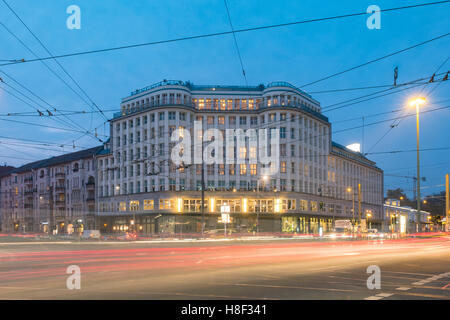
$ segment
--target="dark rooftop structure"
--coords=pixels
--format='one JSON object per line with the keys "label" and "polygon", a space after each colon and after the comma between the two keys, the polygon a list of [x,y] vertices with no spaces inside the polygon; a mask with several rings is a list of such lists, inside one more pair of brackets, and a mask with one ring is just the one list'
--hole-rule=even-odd
{"label": "dark rooftop structure", "polygon": [[11,172],[16,169],[16,168],[12,166],[2,165],[4,166],[0,166],[0,177],[6,176],[7,175]]}
{"label": "dark rooftop structure", "polygon": [[99,146],[91,148],[59,156],[52,157],[47,159],[35,161],[14,169],[8,172],[8,174],[13,173],[20,173],[30,171],[33,169],[43,168],[44,167],[53,166],[73,161],[87,158],[92,157],[96,155],[103,150],[103,146]]}

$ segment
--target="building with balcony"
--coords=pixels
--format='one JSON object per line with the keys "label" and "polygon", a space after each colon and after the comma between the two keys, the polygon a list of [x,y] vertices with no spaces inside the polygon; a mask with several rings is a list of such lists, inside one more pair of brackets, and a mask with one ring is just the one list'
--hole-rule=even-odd
{"label": "building with balcony", "polygon": [[[256,86],[227,86],[197,85],[181,81],[164,81],[133,92],[122,100],[120,110],[110,122],[110,139],[104,150],[97,154],[97,198],[99,226],[103,232],[120,232],[132,229],[144,233],[161,233],[200,232],[203,224],[205,232],[213,232],[224,228],[222,212],[230,213],[227,229],[233,232],[256,232],[316,233],[331,231],[336,219],[370,218],[373,227],[381,227],[383,218],[383,173],[373,161],[332,141],[331,124],[321,112],[320,103],[308,94],[285,82],[279,82]],[[250,133],[239,146],[235,143],[232,147],[223,146],[224,157],[245,159],[244,163],[174,163],[171,156],[176,144],[171,138],[178,128],[181,138],[188,134],[201,142],[188,147],[193,155],[200,143],[200,151],[207,150],[209,142],[203,133],[212,128],[219,130],[223,137],[227,137],[227,129],[242,130],[247,134],[251,128],[260,131],[267,129],[268,136],[278,135],[279,162],[276,172],[263,174],[266,164],[251,162],[261,148],[252,146]],[[195,130],[196,123],[202,125],[202,130]],[[204,203],[202,211],[202,188]],[[230,141],[240,139],[233,136]],[[361,210],[357,200],[361,199]]]}
{"label": "building with balcony", "polygon": [[96,154],[104,148],[102,146],[50,158],[30,163],[20,167],[10,170],[0,177],[0,209],[3,213],[2,232],[28,232],[69,233],[86,228],[95,228],[96,203],[87,199],[95,199],[96,164],[95,159]]}

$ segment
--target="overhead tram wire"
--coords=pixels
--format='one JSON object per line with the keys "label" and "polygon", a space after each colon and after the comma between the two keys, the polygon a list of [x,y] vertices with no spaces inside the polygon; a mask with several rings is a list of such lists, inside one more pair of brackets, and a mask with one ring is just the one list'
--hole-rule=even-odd
{"label": "overhead tram wire", "polygon": [[248,83],[244,67],[240,51],[234,30],[231,19],[231,17],[228,6],[227,1],[228,0],[224,0],[225,7],[227,12],[227,15],[230,26],[232,33],[234,41],[235,47],[237,51],[238,56],[240,63],[243,75],[245,80],[246,86],[248,86]]}
{"label": "overhead tram wire", "polygon": [[[44,61],[40,62],[58,79],[76,95],[84,102],[89,106],[89,102],[84,99],[80,94],[57,73]],[[0,25],[11,35],[35,57],[39,56],[27,45],[13,32],[4,24],[0,20]],[[23,88],[30,92],[34,96],[49,106],[52,107],[49,103],[45,101],[30,90],[26,88],[9,74],[4,71],[0,70],[0,72],[8,77]],[[71,119],[67,117],[67,120],[82,128],[82,127]],[[59,111],[54,108],[55,113]]]}
{"label": "overhead tram wire", "polygon": [[[30,104],[17,96],[11,92],[2,87],[0,87],[0,89],[4,90],[4,91],[25,103],[30,106],[38,112],[38,114],[34,113],[33,114],[39,117],[43,116],[41,111],[37,108],[34,105],[41,106],[43,112],[47,112],[49,117],[53,117],[54,115],[55,110],[52,106],[51,109],[50,107],[51,111],[47,108],[45,107],[41,104],[32,99],[19,90],[10,85],[7,82],[3,81],[0,83],[2,83],[10,88],[33,103],[33,105]],[[80,126],[75,127],[74,125],[61,119],[57,118],[53,118],[54,121],[72,128],[76,130],[77,127],[82,129],[86,130]]]}
{"label": "overhead tram wire", "polygon": [[364,102],[369,101],[380,98],[386,96],[398,93],[403,91],[410,90],[417,87],[422,86],[422,84],[418,84],[409,87],[383,94],[373,97],[358,101],[350,103],[340,106],[324,111],[325,112],[331,111],[339,109],[346,107]]}
{"label": "overhead tram wire", "polygon": [[[77,127],[82,129],[82,132],[86,132],[90,134],[87,130],[80,126],[75,127],[70,123],[66,122],[62,119],[55,118],[53,112],[55,111],[53,110],[50,111],[39,103],[32,99],[28,96],[23,93],[19,90],[6,83],[5,81],[0,82],[6,85],[10,88],[17,92],[24,97],[28,99],[28,100],[32,102],[30,103],[24,100],[8,90],[0,86],[0,88],[17,99],[23,102],[32,108],[37,112],[36,116],[42,117],[43,116],[43,112],[38,109],[35,105],[41,106],[43,109],[41,110],[48,112],[48,117],[57,122],[61,124],[66,125],[71,128],[72,128],[73,131],[79,131]],[[34,95],[34,93],[16,81],[15,79],[11,78],[11,79],[15,81],[25,89],[27,90]],[[41,99],[40,97],[36,96],[37,97],[43,101],[43,102],[48,104],[46,101]]]}
{"label": "overhead tram wire", "polygon": [[423,45],[440,39],[446,37],[450,35],[450,33],[446,33],[431,39],[421,42],[409,47],[399,50],[383,56],[366,62],[347,69],[330,75],[314,81],[305,84],[300,86],[300,88],[303,88],[329,79],[343,74],[354,70],[368,65],[385,59],[393,56],[407,51],[418,47]]}
{"label": "overhead tram wire", "polygon": [[[347,128],[340,130],[338,130],[333,132],[334,134],[356,129],[361,128],[361,126],[356,126],[354,127]],[[442,107],[434,109],[429,110],[421,111],[421,113],[426,113],[450,108],[450,106],[445,106],[447,107]],[[369,126],[378,124],[394,120],[392,119],[386,119],[388,120],[383,120],[366,124],[365,125],[365,126]],[[279,124],[280,124],[287,121],[292,121],[289,119],[285,119],[287,120],[281,120],[277,122],[279,123],[270,123],[270,125]],[[413,114],[409,114],[404,116],[393,118],[395,119],[399,119],[415,115]],[[305,139],[292,139],[287,141],[287,143],[297,141],[302,141]],[[324,135],[317,135],[312,138],[323,136]],[[263,126],[269,126],[269,124],[268,123]],[[71,144],[67,143],[63,145],[69,145]],[[263,125],[258,126],[258,127],[262,127]],[[169,132],[165,132],[166,135]]]}
{"label": "overhead tram wire", "polygon": [[[360,126],[357,127],[349,128],[335,132],[336,133],[338,133],[344,131],[352,130],[358,128],[360,128]],[[385,120],[374,123],[371,123],[367,124],[367,126],[376,124],[392,120],[390,119],[386,120]],[[438,108],[440,109],[428,110],[424,112],[429,112],[442,109],[444,108]],[[291,119],[287,119],[285,120],[281,120],[279,121],[280,123],[288,121],[292,120]],[[269,124],[272,125],[275,123],[273,123]],[[406,116],[410,116],[412,115],[408,115]],[[267,125],[269,125],[268,124],[264,124]],[[69,143],[66,144],[69,145]],[[294,141],[293,139],[292,141]]]}
{"label": "overhead tram wire", "polygon": [[[58,107],[60,114],[54,114],[53,116],[55,117],[68,115],[68,116],[80,114],[86,114],[97,113],[100,111],[96,110],[87,111],[83,110],[72,110],[62,109]],[[12,113],[0,114],[0,116],[29,116],[34,117],[39,116],[34,113],[30,112],[22,112],[20,113]],[[402,86],[411,85],[416,83],[421,85],[425,85],[429,84],[428,82],[424,83],[417,83],[419,81],[430,78],[430,76],[418,79],[397,85],[398,86]],[[105,112],[117,112],[118,108],[111,107],[111,109],[102,110]],[[348,88],[343,90],[356,90],[360,89],[373,88],[371,87],[360,87],[358,88]],[[381,87],[392,87],[392,85],[386,85],[384,86],[378,86]],[[340,122],[346,121],[352,119],[348,119],[341,121],[335,121],[335,123]],[[349,100],[341,102],[337,104],[347,103]],[[357,100],[368,95],[363,96],[358,98],[354,98]],[[445,72],[438,74],[439,75],[444,74]],[[342,89],[334,89],[336,90],[340,90]],[[360,117],[356,118],[360,120]],[[390,113],[391,111],[385,112]],[[333,89],[329,91],[334,91]],[[312,91],[308,93],[313,93]],[[44,115],[45,117],[48,115]]]}
{"label": "overhead tram wire", "polygon": [[[154,45],[168,43],[204,38],[211,37],[221,36],[235,33],[239,33],[284,27],[303,24],[340,19],[368,15],[366,11],[358,12],[341,15],[303,20],[291,22],[240,29],[232,31],[227,31],[205,34],[190,36],[186,36],[178,38],[140,43],[114,47],[69,53],[58,55],[52,55],[47,57],[32,59],[23,59],[23,61],[17,62],[13,62],[0,65],[1,66],[11,65],[21,63],[25,63],[58,58],[63,58],[75,56],[121,50]],[[391,12],[401,10],[444,4],[448,3],[450,0],[446,0],[444,1],[438,1],[418,4],[406,6],[382,9],[378,12]],[[426,42],[429,42],[446,36],[449,34],[445,34],[433,39]],[[416,45],[416,46],[424,44],[424,43]],[[409,48],[403,50],[409,50]]]}
{"label": "overhead tram wire", "polygon": [[[58,110],[42,98],[21,83],[9,74],[4,71],[0,70],[0,74],[1,73],[10,79],[22,88],[41,101],[49,107],[54,116],[57,114]],[[77,127],[83,130],[87,130],[72,119],[68,117],[63,115],[64,118],[67,119],[67,122],[61,119],[58,120],[54,119],[56,121],[73,128]],[[77,94],[77,92],[73,90],[69,84],[63,79],[44,62],[42,63],[59,79]],[[15,38],[19,41],[29,50],[34,53],[31,49],[18,38]],[[33,100],[22,93],[22,95],[27,97],[31,102]],[[3,83],[11,87],[4,80]],[[3,24],[0,22],[1,26]],[[19,90],[13,88],[17,91]],[[33,102],[37,104],[39,103]],[[48,108],[43,108],[46,109]]]}
{"label": "overhead tram wire", "polygon": [[[23,155],[23,151],[15,149],[16,148],[11,147],[6,145],[0,141],[0,148],[3,147],[7,149],[11,150],[18,153],[22,153]],[[50,157],[54,155],[46,154],[45,155],[46,157]],[[39,159],[36,159],[33,161],[37,160]],[[34,159],[29,159],[32,160]]]}
{"label": "overhead tram wire", "polygon": [[[64,147],[72,147],[71,145],[55,142],[48,142],[39,140],[24,138],[13,137],[5,136],[0,135],[0,139],[6,139],[11,140],[28,142],[29,143],[33,143],[33,145],[51,146]],[[77,148],[88,148],[90,147],[84,146],[77,146]]]}
{"label": "overhead tram wire", "polygon": [[36,35],[20,17],[14,10],[6,1],[7,0],[2,0],[3,2],[9,9],[25,27],[39,43],[45,50],[49,55],[53,57],[53,59],[61,69],[75,84],[78,88],[88,99],[100,112],[105,119],[105,120],[109,120],[107,118],[101,110],[97,105],[86,92],[79,84],[69,73],[53,55],[49,50],[43,43]]}
{"label": "overhead tram wire", "polygon": [[[372,96],[376,94],[392,91],[390,90],[397,90],[392,93],[400,92],[403,87],[407,87],[410,86],[415,87],[429,84],[429,82],[419,82],[426,79],[430,79],[431,75],[426,77],[418,79],[397,85],[398,86],[391,86],[390,88],[377,91],[354,98],[346,100],[341,102],[335,103],[325,106],[322,107],[322,112],[326,112],[334,110],[339,108],[331,108],[333,107],[348,103],[357,100]],[[438,74],[435,76],[439,76],[444,74],[447,72],[443,72]],[[438,80],[435,82],[440,81],[445,81],[443,80]]]}
{"label": "overhead tram wire", "polygon": [[[366,153],[371,155],[382,154],[393,154],[400,153],[417,152],[417,149],[411,149],[407,150],[396,150],[386,151],[376,152]],[[431,151],[435,151],[450,150],[450,146],[448,147],[442,147],[428,148],[420,149],[419,152]]]}
{"label": "overhead tram wire", "polygon": [[[353,126],[355,127],[350,127],[335,131],[333,131],[333,134],[349,131],[361,128],[363,126]],[[422,111],[419,113],[427,113],[446,109],[450,109],[450,105],[442,107],[441,107],[434,109]],[[365,125],[365,126],[369,126],[376,125],[382,123],[388,122],[393,120],[392,118],[390,119],[382,120],[366,124]],[[291,139],[287,139],[287,140],[283,142],[287,144],[290,143],[300,141],[306,141],[306,136],[305,138]],[[404,118],[408,117],[415,116],[415,113],[411,114],[408,114],[400,117],[396,117],[395,119]],[[158,155],[155,157],[168,157],[170,156],[169,152],[164,152],[166,153]],[[317,134],[319,135],[312,136],[311,139],[315,139],[313,138],[328,136],[328,134]],[[191,145],[194,147],[199,146],[203,143],[199,142],[201,143]],[[149,146],[151,142],[148,142],[147,146]],[[270,125],[274,125],[274,123],[270,123]],[[323,156],[329,156],[327,155],[320,155]],[[166,135],[169,132],[165,132]]]}
{"label": "overhead tram wire", "polygon": [[[435,74],[447,63],[450,58],[450,56],[448,56],[444,62],[439,66],[435,73]],[[440,82],[438,83],[437,83],[435,87],[433,87],[428,93],[427,91],[427,96],[431,95],[432,92],[440,86],[441,82]],[[448,76],[448,71],[447,74]]]}
{"label": "overhead tram wire", "polygon": [[[387,131],[383,134],[369,150],[369,152],[375,148],[394,128],[398,127],[401,122],[404,119],[399,119],[401,120],[394,120],[394,121],[390,126]],[[450,57],[450,55],[437,69],[433,74],[430,80],[435,78],[433,77],[438,76],[444,73],[438,73],[439,71],[446,63]],[[429,95],[444,81],[442,80],[437,82],[439,83],[427,94]],[[433,82],[429,81],[423,85],[421,92],[422,93],[424,89],[425,89],[427,84],[431,84]],[[448,70],[447,72],[447,77],[448,75]]]}
{"label": "overhead tram wire", "polygon": [[0,118],[0,121],[3,121],[17,123],[27,125],[35,126],[52,129],[70,132],[75,133],[81,133],[86,134],[86,132],[84,131],[72,129],[51,126],[40,124],[29,122],[20,121],[16,120],[8,119],[4,119]]}

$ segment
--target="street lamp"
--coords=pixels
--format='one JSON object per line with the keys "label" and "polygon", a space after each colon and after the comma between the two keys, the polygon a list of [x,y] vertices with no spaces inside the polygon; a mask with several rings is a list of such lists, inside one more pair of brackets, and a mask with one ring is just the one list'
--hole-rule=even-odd
{"label": "street lamp", "polygon": [[372,215],[370,212],[366,214],[366,217],[369,222],[369,229],[373,229],[371,227],[371,223],[370,219],[372,216]]}
{"label": "street lamp", "polygon": [[416,129],[417,151],[417,201],[416,224],[416,232],[420,231],[419,230],[419,226],[420,220],[419,222],[420,214],[420,168],[419,145],[419,107],[424,104],[425,104],[426,100],[424,97],[417,97],[415,98],[414,98],[409,101],[409,105],[416,108]]}

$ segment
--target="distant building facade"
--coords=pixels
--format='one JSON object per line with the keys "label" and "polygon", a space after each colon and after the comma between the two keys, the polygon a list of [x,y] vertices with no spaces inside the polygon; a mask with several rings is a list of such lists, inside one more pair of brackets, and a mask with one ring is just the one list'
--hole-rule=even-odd
{"label": "distant building facade", "polygon": [[[15,168],[11,166],[3,165],[4,166],[0,166],[0,191],[1,189],[1,178],[4,176],[8,175],[11,171],[15,169]],[[2,224],[3,220],[2,213],[2,207],[0,203],[0,232],[2,229]],[[1,192],[0,194],[1,196]]]}
{"label": "distant building facade", "polygon": [[[416,233],[417,217],[417,210],[410,207],[400,206],[400,200],[396,199],[386,199],[384,206],[384,212],[387,231],[388,230],[393,233]],[[419,214],[419,232],[429,231],[432,227],[431,214],[428,212],[421,210]]]}
{"label": "distant building facade", "polygon": [[3,215],[2,232],[22,232],[71,233],[84,228],[95,228],[96,202],[96,166],[95,155],[104,148],[102,146],[34,162],[11,170],[0,178],[0,209]]}

